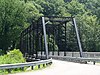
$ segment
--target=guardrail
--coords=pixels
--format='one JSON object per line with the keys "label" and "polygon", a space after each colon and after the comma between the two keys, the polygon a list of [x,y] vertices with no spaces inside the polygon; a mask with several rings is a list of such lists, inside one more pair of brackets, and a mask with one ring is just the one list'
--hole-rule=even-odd
{"label": "guardrail", "polygon": [[73,57],[61,56],[48,56],[54,59],[56,59],[66,61],[74,62],[83,63],[87,64],[87,62],[93,62],[94,66],[96,62],[100,62],[100,58],[90,58],[78,57]]}
{"label": "guardrail", "polygon": [[7,69],[10,74],[11,70],[12,69],[16,68],[20,68],[24,69],[24,67],[32,66],[31,67],[32,70],[35,68],[33,67],[38,65],[38,68],[40,68],[40,66],[42,63],[44,67],[46,63],[46,65],[47,65],[52,63],[52,59],[47,59],[49,60],[43,60],[32,62],[21,63],[13,64],[8,64],[0,65],[0,69],[4,69],[2,70]]}

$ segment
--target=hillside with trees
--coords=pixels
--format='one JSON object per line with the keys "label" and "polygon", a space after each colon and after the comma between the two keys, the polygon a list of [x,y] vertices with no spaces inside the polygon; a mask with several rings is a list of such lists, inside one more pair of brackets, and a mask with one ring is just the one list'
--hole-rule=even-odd
{"label": "hillside with trees", "polygon": [[20,39],[19,39],[21,31],[22,31],[30,25],[32,20],[36,21],[41,16],[74,16],[76,19],[80,34],[81,41],[82,43],[82,47],[84,51],[100,51],[100,0],[0,0],[0,49],[2,49],[5,54],[9,49],[19,48],[19,45]]}

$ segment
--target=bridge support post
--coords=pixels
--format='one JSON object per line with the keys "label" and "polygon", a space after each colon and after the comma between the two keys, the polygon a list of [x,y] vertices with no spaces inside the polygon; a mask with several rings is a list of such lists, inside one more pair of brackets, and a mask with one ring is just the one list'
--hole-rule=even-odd
{"label": "bridge support post", "polygon": [[80,57],[83,57],[83,53],[81,44],[79,35],[78,30],[76,23],[75,18],[73,18],[73,24],[74,24],[77,37],[77,39],[80,51]]}
{"label": "bridge support post", "polygon": [[46,25],[44,17],[42,17],[43,29],[44,36],[45,46],[46,55],[46,59],[50,58],[48,56],[48,47],[46,34],[46,29],[45,25]]}

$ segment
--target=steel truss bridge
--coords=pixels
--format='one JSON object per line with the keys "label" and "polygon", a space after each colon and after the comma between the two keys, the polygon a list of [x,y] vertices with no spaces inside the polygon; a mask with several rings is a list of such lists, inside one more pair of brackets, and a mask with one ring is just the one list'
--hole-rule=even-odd
{"label": "steel truss bridge", "polygon": [[[42,65],[45,67],[45,65],[51,65],[53,61],[54,64],[54,60],[48,58],[52,58],[66,61],[82,63],[87,63],[91,61],[95,65],[96,62],[100,62],[100,58],[95,58],[91,58],[93,56],[94,57],[99,57],[100,55],[100,53],[92,52],[91,53],[85,52],[82,51],[81,42],[79,35],[78,28],[76,24],[75,18],[73,17],[66,17],[48,16],[44,16],[40,18],[38,20],[34,22],[32,21],[30,26],[21,33],[20,40],[20,49],[24,56],[27,60],[31,62],[22,63],[12,64],[8,64],[0,65],[0,70],[4,70],[7,69],[9,74],[10,72],[11,74],[12,69],[18,68],[22,68],[20,69],[24,70],[24,67],[31,67],[32,70],[34,70],[34,67],[37,66],[38,66],[39,69],[41,64]],[[75,72],[75,74],[80,75],[80,73],[79,72],[72,71],[77,68],[74,66],[77,64],[73,63],[74,64],[73,68],[72,66],[67,63],[61,64],[62,61],[58,61],[56,59],[56,65],[59,62],[61,63],[56,66],[57,67],[53,72],[55,75],[55,71],[56,69],[57,73],[60,73],[59,70],[57,71],[58,67],[59,69],[59,65],[60,65],[66,68],[68,66],[72,68],[72,69],[67,68],[71,73]],[[77,71],[81,68],[83,68],[82,69],[82,73],[83,71],[87,71],[83,73],[90,74],[92,72],[91,74],[95,75],[94,66],[93,66],[91,71],[90,70],[90,68],[88,68],[89,71],[85,70],[83,70],[84,68],[84,66],[82,67],[80,67]],[[97,68],[97,66],[95,66],[96,71],[96,75],[97,75],[100,73],[100,71],[99,73],[100,68]],[[69,57],[68,58],[68,54],[73,55]],[[60,68],[62,73],[64,69]],[[88,58],[87,59],[88,55],[90,55],[90,58]],[[80,52],[75,52],[77,50]],[[68,52],[68,51],[72,51],[73,52]],[[68,64],[67,66],[64,64]],[[23,75],[25,74],[27,73],[23,73]],[[39,60],[41,61],[36,61]],[[64,72],[67,73],[69,72]],[[78,54],[78,58],[77,56]],[[81,66],[83,65],[79,65]],[[33,75],[33,71],[32,74]],[[19,75],[18,73],[17,75]],[[74,39],[71,39],[72,38]],[[91,55],[92,53],[92,56]],[[46,60],[43,60],[44,59]],[[48,72],[47,73],[48,75]]]}
{"label": "steel truss bridge", "polygon": [[[48,59],[49,57],[50,52],[52,52],[52,55],[54,55],[54,52],[57,51],[58,57],[61,51],[65,52],[64,53],[64,56],[66,56],[66,52],[69,51],[71,51],[78,50],[80,54],[80,57],[83,57],[83,53],[82,49],[79,35],[78,28],[76,24],[75,18],[73,17],[65,17],[49,16],[44,16],[38,19],[38,20],[34,22],[32,21],[31,25],[26,29],[23,31],[22,31],[20,39],[20,49],[22,53],[23,53],[25,57],[34,59]],[[43,58],[42,57],[44,51],[44,53],[45,57]],[[41,52],[39,56],[38,53],[38,52]],[[70,38],[75,38],[73,39]]]}

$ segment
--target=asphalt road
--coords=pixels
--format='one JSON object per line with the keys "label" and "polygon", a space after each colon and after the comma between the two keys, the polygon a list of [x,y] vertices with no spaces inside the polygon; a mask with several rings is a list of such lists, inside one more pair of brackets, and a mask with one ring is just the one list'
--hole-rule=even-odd
{"label": "asphalt road", "polygon": [[76,63],[64,61],[57,60],[53,60],[53,64],[51,66],[44,69],[39,70],[35,71],[26,72],[22,73],[10,74],[8,75],[100,75],[100,66],[95,65],[83,64]]}

